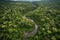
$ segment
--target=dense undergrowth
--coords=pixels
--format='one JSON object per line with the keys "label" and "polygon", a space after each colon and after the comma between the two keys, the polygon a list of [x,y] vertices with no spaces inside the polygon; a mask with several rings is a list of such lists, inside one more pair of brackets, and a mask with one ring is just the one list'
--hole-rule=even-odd
{"label": "dense undergrowth", "polygon": [[37,34],[32,37],[29,37],[28,40],[59,40],[60,38],[60,10],[57,10],[53,8],[47,7],[49,6],[45,7],[44,8],[43,4],[40,5],[39,3],[39,6],[37,6],[34,4],[27,2],[28,3],[23,3],[9,4],[2,4],[4,5],[0,4],[0,40],[22,40],[24,32],[27,30],[32,31],[34,28],[34,23],[29,20],[26,19],[30,19],[34,20],[35,23],[38,24],[39,28]]}

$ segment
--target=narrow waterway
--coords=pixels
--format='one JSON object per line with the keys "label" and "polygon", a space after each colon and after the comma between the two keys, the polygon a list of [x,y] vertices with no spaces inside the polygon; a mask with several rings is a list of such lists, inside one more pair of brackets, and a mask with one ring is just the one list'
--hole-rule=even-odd
{"label": "narrow waterway", "polygon": [[[29,30],[24,33],[24,35],[23,35],[23,40],[28,40],[28,37],[31,37],[34,36],[37,32],[38,31],[38,25],[32,20],[32,22],[34,22],[35,23],[35,26],[34,26],[35,28],[33,29],[33,31],[31,32]],[[31,20],[30,20],[31,21]]]}

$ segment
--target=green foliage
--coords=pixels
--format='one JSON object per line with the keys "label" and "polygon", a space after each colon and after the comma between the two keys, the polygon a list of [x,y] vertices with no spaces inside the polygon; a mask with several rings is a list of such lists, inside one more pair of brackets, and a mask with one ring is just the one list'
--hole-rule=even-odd
{"label": "green foliage", "polygon": [[[38,4],[39,6],[36,5],[32,3],[26,2],[24,3],[24,2],[21,2],[21,3],[17,2],[13,4],[11,3],[10,4],[4,4],[2,5],[2,4],[0,4],[0,40],[22,40],[24,33],[26,30],[32,31],[34,29],[34,25],[35,23],[38,24],[39,27],[39,29],[38,29],[38,33],[32,37],[29,37],[28,40],[59,40],[60,39],[60,10],[57,10],[48,6],[43,6],[43,4]],[[34,20],[34,22],[31,22],[30,19]],[[34,22],[36,22],[34,23]],[[28,20],[29,19],[29,20]]]}

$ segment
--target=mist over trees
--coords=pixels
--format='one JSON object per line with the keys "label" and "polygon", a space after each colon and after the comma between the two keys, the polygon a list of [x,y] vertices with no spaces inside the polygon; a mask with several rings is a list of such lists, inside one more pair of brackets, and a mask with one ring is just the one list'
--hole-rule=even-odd
{"label": "mist over trees", "polygon": [[60,0],[0,0],[1,1],[60,1]]}

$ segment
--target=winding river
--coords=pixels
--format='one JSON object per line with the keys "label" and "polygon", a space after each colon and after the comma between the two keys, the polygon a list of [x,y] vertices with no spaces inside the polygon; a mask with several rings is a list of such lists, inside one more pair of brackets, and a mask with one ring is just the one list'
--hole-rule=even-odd
{"label": "winding river", "polygon": [[37,33],[38,29],[38,26],[33,20],[27,19],[35,23],[35,27],[33,31],[32,32],[28,31],[25,32],[23,36],[23,40],[28,40],[28,37],[32,37],[33,36]]}

